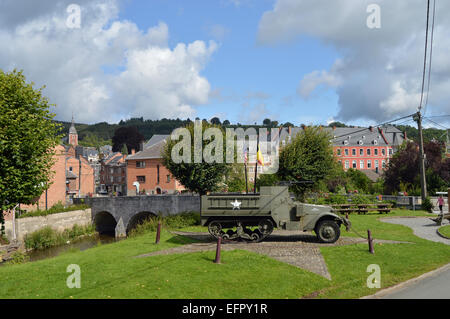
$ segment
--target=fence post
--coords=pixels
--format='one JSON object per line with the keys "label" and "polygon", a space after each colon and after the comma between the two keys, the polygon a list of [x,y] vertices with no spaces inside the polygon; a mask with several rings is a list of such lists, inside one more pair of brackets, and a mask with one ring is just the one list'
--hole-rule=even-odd
{"label": "fence post", "polygon": [[161,221],[158,221],[157,231],[156,238],[156,244],[158,244],[160,240],[161,226]]}
{"label": "fence post", "polygon": [[[345,217],[347,221],[349,221],[349,217],[348,212],[346,212]],[[350,227],[348,223],[347,222],[346,229],[347,232],[350,231]]]}
{"label": "fence post", "polygon": [[221,238],[222,240],[221,236],[219,236],[217,241],[216,254],[216,255],[214,263],[219,264],[221,263],[221,255],[220,257],[221,249]]}
{"label": "fence post", "polygon": [[369,252],[372,254],[374,254],[373,240],[371,235],[371,231],[370,230],[366,231],[368,232],[368,236]]}

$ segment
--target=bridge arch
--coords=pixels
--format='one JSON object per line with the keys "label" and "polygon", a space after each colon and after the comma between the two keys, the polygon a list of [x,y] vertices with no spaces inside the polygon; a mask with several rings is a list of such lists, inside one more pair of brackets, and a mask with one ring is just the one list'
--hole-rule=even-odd
{"label": "bridge arch", "polygon": [[138,225],[149,219],[154,218],[158,217],[157,216],[155,213],[148,211],[142,211],[132,216],[127,226],[126,231],[127,234]]}
{"label": "bridge arch", "polygon": [[117,222],[113,215],[107,211],[102,211],[98,213],[97,213],[94,218],[94,223],[96,227],[96,231],[101,234],[107,234],[115,236],[115,231],[117,224]]}

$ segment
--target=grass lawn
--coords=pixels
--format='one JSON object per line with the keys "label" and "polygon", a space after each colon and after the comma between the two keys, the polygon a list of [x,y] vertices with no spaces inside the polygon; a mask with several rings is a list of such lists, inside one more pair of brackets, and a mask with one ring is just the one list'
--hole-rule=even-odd
{"label": "grass lawn", "polygon": [[[363,244],[335,247],[322,247],[321,250],[333,279],[330,281],[317,275],[259,254],[241,250],[231,251],[222,251],[222,264],[213,264],[215,251],[194,253],[163,255],[141,258],[132,258],[144,253],[178,246],[193,241],[175,236],[163,231],[160,244],[154,245],[155,233],[149,233],[112,244],[104,245],[81,252],[69,252],[54,258],[25,264],[4,266],[0,267],[0,298],[184,298],[299,298],[310,295],[320,298],[354,298],[374,293],[378,290],[366,288],[367,266],[374,263],[381,266],[381,287],[387,287],[414,277],[450,262],[450,247],[443,244],[425,241],[414,236],[408,227],[378,222],[380,215],[374,214],[365,216],[351,215],[350,217],[355,229],[363,235],[369,227],[375,238],[407,241],[414,244],[384,244],[375,246],[375,256],[368,253],[367,244]],[[67,289],[66,282],[69,275],[66,271],[69,264],[78,264],[81,269],[81,289]],[[421,212],[396,211],[392,216],[428,215]],[[198,227],[189,227],[184,231],[197,231],[206,228]],[[342,236],[357,236],[352,233],[347,233],[342,229]]]}
{"label": "grass lawn", "polygon": [[440,233],[448,238],[450,238],[450,225],[445,225],[447,226],[440,227],[439,230]]}

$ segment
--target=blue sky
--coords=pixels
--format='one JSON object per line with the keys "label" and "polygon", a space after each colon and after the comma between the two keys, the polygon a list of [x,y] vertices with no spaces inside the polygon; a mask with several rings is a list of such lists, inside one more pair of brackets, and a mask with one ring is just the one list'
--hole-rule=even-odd
{"label": "blue sky", "polygon": [[[0,68],[5,70],[22,69],[28,80],[39,86],[46,85],[44,93],[56,106],[52,109],[59,120],[70,120],[73,112],[77,122],[88,123],[105,122],[116,123],[123,119],[142,116],[146,119],[195,117],[210,119],[215,116],[242,124],[261,123],[264,118],[295,124],[324,124],[333,119],[353,125],[372,125],[414,113],[417,109],[420,99],[426,7],[423,0],[362,0],[358,2],[347,0],[48,0],[3,0],[0,4],[0,43],[8,43],[8,50],[0,50]],[[427,116],[450,114],[450,66],[448,59],[450,44],[450,20],[445,18],[450,11],[450,2],[437,2],[436,29],[434,37],[433,66]],[[65,9],[73,3],[80,7],[81,23],[79,28],[68,28],[67,21],[71,13]],[[380,28],[368,28],[368,5],[378,4]],[[443,125],[450,126],[450,118],[433,118]]]}
{"label": "blue sky", "polygon": [[[213,96],[208,103],[197,108],[197,117],[209,119],[216,115],[222,120],[227,119],[234,123],[245,123],[260,122],[266,116],[280,122],[291,122],[297,125],[304,123],[324,123],[336,113],[337,105],[337,97],[332,90],[323,90],[315,98],[305,101],[297,96],[296,91],[302,76],[316,69],[329,69],[338,55],[335,50],[320,43],[315,39],[303,39],[299,42],[277,45],[265,45],[257,43],[258,24],[263,13],[273,7],[274,1],[248,1],[237,5],[230,1],[194,1],[155,0],[151,1],[126,1],[121,8],[119,19],[126,19],[135,22],[143,31],[162,21],[168,25],[170,35],[169,46],[174,47],[178,42],[188,43],[198,40],[208,41],[213,40],[219,44],[219,49],[213,55],[202,73],[209,81],[214,92],[220,92],[220,99]],[[250,110],[264,103],[264,114],[249,116]]]}

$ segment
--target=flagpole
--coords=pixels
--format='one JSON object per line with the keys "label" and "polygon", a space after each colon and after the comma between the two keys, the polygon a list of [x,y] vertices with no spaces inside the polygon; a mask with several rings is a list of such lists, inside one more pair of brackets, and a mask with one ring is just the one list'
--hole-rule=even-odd
{"label": "flagpole", "polygon": [[245,175],[246,191],[246,194],[248,194],[248,185],[247,170],[247,164],[245,161],[244,165]]}
{"label": "flagpole", "polygon": [[258,160],[259,143],[259,132],[258,130],[257,137],[257,144],[256,161],[255,169],[254,186],[254,194],[256,194],[256,182],[257,176]]}

